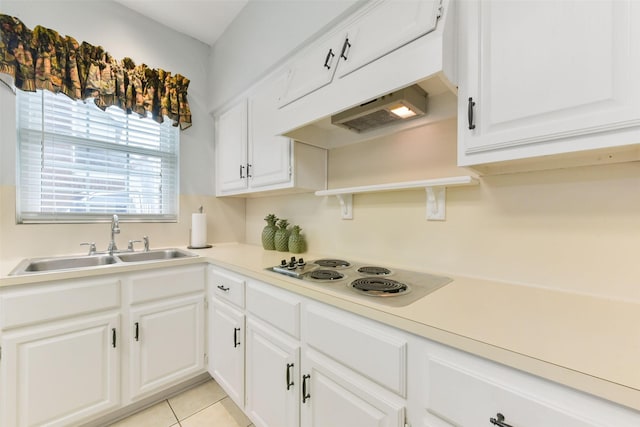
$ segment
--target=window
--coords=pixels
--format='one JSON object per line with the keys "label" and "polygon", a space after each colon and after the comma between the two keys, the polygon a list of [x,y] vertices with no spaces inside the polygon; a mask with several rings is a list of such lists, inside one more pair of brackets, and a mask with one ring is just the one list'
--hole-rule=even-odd
{"label": "window", "polygon": [[46,91],[29,92],[17,91],[18,164],[17,181],[17,215],[19,223],[40,222],[90,222],[106,220],[116,213],[123,219],[172,222],[178,219],[179,131],[168,121],[160,125],[149,118],[141,118],[134,114],[128,114],[115,106],[102,111],[91,101],[74,101],[62,94],[56,94]]}

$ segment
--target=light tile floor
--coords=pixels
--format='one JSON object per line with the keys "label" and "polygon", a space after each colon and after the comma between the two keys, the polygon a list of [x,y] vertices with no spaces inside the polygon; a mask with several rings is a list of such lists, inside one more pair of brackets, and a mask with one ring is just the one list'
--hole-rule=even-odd
{"label": "light tile floor", "polygon": [[132,415],[110,426],[112,427],[242,427],[253,427],[251,422],[226,394],[214,380],[211,380],[196,386],[146,409]]}

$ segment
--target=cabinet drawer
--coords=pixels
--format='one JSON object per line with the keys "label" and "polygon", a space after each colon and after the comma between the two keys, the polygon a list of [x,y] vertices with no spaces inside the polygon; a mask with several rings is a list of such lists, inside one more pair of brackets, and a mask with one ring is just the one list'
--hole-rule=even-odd
{"label": "cabinet drawer", "polygon": [[304,331],[305,339],[309,345],[355,371],[365,376],[401,396],[406,396],[407,360],[407,341],[400,332],[370,320],[326,306],[310,305],[305,310],[306,323]]}
{"label": "cabinet drawer", "polygon": [[42,322],[46,322],[68,317],[110,309],[116,309],[120,307],[120,280],[116,277],[97,280],[68,281],[30,287],[3,292],[0,296],[0,328],[4,330],[16,327]]}
{"label": "cabinet drawer", "polygon": [[210,292],[214,296],[232,303],[244,309],[245,301],[245,281],[244,277],[218,268],[209,267],[209,275],[208,279]]}
{"label": "cabinet drawer", "polygon": [[259,282],[253,281],[249,281],[247,285],[246,303],[247,309],[250,313],[269,323],[290,335],[296,338],[300,338],[300,333],[299,329],[300,321],[300,300],[287,292],[279,290],[269,285]]}
{"label": "cabinet drawer", "polygon": [[428,374],[424,383],[427,390],[426,408],[430,418],[437,417],[440,425],[443,420],[450,426],[467,426],[490,425],[490,418],[498,418],[498,412],[504,416],[504,423],[515,426],[582,427],[609,426],[628,427],[640,425],[640,414],[597,398],[566,387],[471,355],[454,351],[446,351],[430,355],[427,359]]}
{"label": "cabinet drawer", "polygon": [[149,272],[134,274],[130,276],[129,289],[130,304],[134,304],[197,292],[203,292],[205,289],[205,265],[198,265],[196,266],[169,268],[163,268]]}

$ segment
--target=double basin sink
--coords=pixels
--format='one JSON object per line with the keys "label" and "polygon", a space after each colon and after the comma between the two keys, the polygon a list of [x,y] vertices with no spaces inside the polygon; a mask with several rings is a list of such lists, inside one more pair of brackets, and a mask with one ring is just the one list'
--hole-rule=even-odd
{"label": "double basin sink", "polygon": [[99,254],[82,256],[60,257],[29,259],[22,261],[9,275],[21,275],[35,273],[41,273],[53,271],[83,269],[99,267],[127,263],[136,263],[140,262],[170,260],[182,258],[197,257],[198,255],[192,253],[181,249],[170,248],[166,249],[153,250],[145,252],[128,252],[114,253],[113,255],[105,254]]}

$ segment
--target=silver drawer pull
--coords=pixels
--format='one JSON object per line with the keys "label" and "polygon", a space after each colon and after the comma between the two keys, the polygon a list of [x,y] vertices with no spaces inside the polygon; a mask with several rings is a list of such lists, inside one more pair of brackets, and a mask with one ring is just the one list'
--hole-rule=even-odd
{"label": "silver drawer pull", "polygon": [[490,418],[490,423],[496,425],[500,427],[514,427],[504,422],[505,418],[503,414],[499,413],[497,413],[495,418]]}
{"label": "silver drawer pull", "polygon": [[230,288],[226,287],[223,286],[223,285],[219,285],[216,287],[224,292],[229,292]]}

